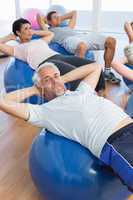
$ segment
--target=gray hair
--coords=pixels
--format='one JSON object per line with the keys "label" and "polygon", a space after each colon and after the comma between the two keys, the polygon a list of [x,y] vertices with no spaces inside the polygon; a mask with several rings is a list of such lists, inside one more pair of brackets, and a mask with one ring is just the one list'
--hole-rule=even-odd
{"label": "gray hair", "polygon": [[46,63],[41,64],[37,69],[32,78],[32,80],[35,84],[36,83],[40,80],[39,74],[39,71],[44,68],[52,68],[58,72],[60,73],[59,69],[58,68],[55,64],[50,62],[46,62]]}

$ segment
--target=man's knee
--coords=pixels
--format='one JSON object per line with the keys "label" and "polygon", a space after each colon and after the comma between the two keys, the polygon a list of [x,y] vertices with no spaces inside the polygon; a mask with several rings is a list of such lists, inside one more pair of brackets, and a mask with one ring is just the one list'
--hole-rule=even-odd
{"label": "man's knee", "polygon": [[115,48],[116,44],[116,39],[112,37],[108,37],[105,42],[105,47],[108,48]]}
{"label": "man's knee", "polygon": [[80,42],[77,48],[79,51],[86,51],[87,49],[87,47],[85,43],[84,42]]}

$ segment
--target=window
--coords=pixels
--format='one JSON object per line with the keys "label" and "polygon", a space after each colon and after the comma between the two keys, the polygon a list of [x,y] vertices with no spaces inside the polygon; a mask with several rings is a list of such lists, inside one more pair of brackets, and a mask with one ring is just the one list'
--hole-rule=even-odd
{"label": "window", "polygon": [[15,1],[13,0],[5,0],[1,2],[0,9],[0,20],[8,20],[9,21],[10,20],[14,20],[15,18]]}
{"label": "window", "polygon": [[133,4],[131,0],[118,1],[116,0],[102,0],[102,10],[105,11],[122,11],[126,12],[124,11],[128,12],[126,11],[132,12],[133,10]]}
{"label": "window", "polygon": [[101,31],[105,31],[121,33],[125,33],[123,28],[125,21],[132,21],[132,17],[133,5],[131,0],[118,1],[116,0],[101,0],[102,11],[101,14]]}
{"label": "window", "polygon": [[93,3],[92,0],[51,0],[52,4],[58,4],[63,6],[67,9],[70,10],[74,9],[75,10],[92,10],[93,5],[91,4]]}
{"label": "window", "polygon": [[27,9],[30,8],[36,8],[44,10],[49,8],[49,6],[50,0],[18,0],[20,1],[20,5],[21,11],[22,12]]}

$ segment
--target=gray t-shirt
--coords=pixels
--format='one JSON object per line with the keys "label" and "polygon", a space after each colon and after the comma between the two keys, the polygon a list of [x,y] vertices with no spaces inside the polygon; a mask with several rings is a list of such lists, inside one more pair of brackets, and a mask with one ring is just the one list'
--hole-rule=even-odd
{"label": "gray t-shirt", "polygon": [[29,112],[30,113],[29,122],[37,126],[41,127],[46,128],[50,131],[56,134],[73,140],[78,142],[89,149],[95,156],[100,157],[101,151],[107,140],[110,135],[112,135],[113,131],[116,127],[123,119],[129,116],[120,108],[107,99],[100,97],[96,95],[94,90],[86,83],[83,80],[79,85],[76,91],[72,92],[67,92],[62,96],[58,97],[47,103],[42,105],[36,105],[28,104]]}
{"label": "gray t-shirt", "polygon": [[68,27],[51,27],[48,29],[54,33],[54,37],[52,41],[55,42],[59,43],[60,45],[64,42],[66,38],[73,36],[77,36],[78,34],[75,30],[70,28],[71,27],[66,26]]}

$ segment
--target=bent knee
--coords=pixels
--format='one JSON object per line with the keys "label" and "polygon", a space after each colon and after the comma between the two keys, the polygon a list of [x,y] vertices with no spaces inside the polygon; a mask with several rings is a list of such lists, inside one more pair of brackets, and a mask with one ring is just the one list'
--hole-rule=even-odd
{"label": "bent knee", "polygon": [[84,42],[80,42],[77,48],[78,50],[82,51],[87,50],[87,47],[85,43]]}
{"label": "bent knee", "polygon": [[105,47],[114,48],[115,48],[116,44],[116,39],[112,37],[108,37],[105,42]]}

